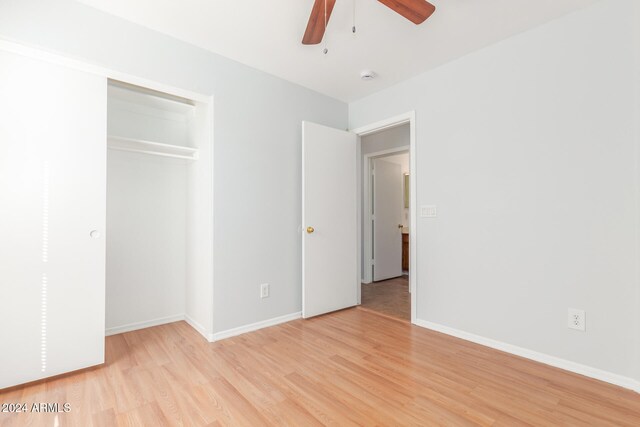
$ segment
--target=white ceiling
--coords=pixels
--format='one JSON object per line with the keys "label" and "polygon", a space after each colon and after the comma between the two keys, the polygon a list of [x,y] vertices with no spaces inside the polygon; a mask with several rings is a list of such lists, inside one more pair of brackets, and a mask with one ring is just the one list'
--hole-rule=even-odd
{"label": "white ceiling", "polygon": [[[351,33],[354,0],[337,0],[325,37],[328,55],[321,53],[325,45],[303,46],[301,41],[314,0],[79,0],[84,3],[120,17],[344,101],[352,101],[387,87],[451,60],[590,4],[597,0],[432,0],[438,9],[423,25],[416,26],[375,0],[356,0],[356,36]],[[359,76],[362,69],[373,69],[379,77],[372,81],[361,81]]]}

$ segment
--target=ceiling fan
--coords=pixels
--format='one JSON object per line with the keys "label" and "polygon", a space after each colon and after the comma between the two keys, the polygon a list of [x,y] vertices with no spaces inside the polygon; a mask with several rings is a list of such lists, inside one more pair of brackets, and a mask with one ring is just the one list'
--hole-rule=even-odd
{"label": "ceiling fan", "polygon": [[[328,21],[334,7],[336,0],[315,0],[303,38],[302,43],[306,45],[318,44],[322,41]],[[435,10],[435,6],[425,0],[378,0],[378,1],[412,22],[417,25],[425,21]]]}

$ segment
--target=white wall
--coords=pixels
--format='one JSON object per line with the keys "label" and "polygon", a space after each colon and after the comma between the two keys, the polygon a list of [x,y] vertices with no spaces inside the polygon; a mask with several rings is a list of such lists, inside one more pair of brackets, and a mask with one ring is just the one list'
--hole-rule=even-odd
{"label": "white wall", "polygon": [[404,147],[409,145],[410,132],[409,125],[405,123],[405,125],[395,127],[379,132],[361,137],[361,152],[362,156],[372,153],[400,147]]}
{"label": "white wall", "polygon": [[385,156],[383,157],[384,161],[390,162],[401,166],[401,173],[409,173],[410,168],[409,155],[408,151],[401,154]]}
{"label": "white wall", "polygon": [[[573,361],[625,376],[639,378],[638,275],[638,134],[638,112],[634,89],[639,75],[633,61],[640,44],[634,44],[634,27],[639,24],[632,0],[607,0],[484,49],[349,105],[351,129],[412,110],[416,110],[418,205],[437,204],[438,219],[418,219],[417,315],[420,319]],[[587,333],[566,328],[568,306],[587,310]]]}
{"label": "white wall", "polygon": [[214,106],[197,102],[191,129],[194,146],[198,146],[199,154],[199,161],[191,162],[188,168],[187,189],[187,224],[186,285],[185,317],[188,322],[209,339],[212,339],[213,311],[213,261],[212,257],[214,244],[213,239],[213,207],[214,201],[212,196],[213,188],[213,147],[212,143],[213,127],[211,120]]}
{"label": "white wall", "polygon": [[[301,310],[301,250],[298,229],[301,220],[300,157],[301,122],[307,120],[342,129],[347,127],[347,105],[341,102],[208,52],[72,1],[1,0],[0,37],[47,49],[89,62],[198,93],[214,95],[215,126],[214,133],[215,238],[214,243],[214,308],[213,331],[221,331]],[[266,299],[259,299],[259,283],[271,283],[271,296]]]}
{"label": "white wall", "polygon": [[180,160],[127,152],[109,150],[107,165],[107,206],[106,325],[107,331],[127,325],[184,315],[185,311],[186,251],[187,162]]}

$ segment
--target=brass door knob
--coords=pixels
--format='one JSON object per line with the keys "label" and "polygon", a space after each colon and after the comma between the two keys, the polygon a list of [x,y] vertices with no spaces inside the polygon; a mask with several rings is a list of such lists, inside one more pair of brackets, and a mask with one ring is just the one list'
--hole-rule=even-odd
{"label": "brass door knob", "polygon": [[310,234],[314,232],[315,231],[314,228],[309,226],[306,230],[308,234]]}

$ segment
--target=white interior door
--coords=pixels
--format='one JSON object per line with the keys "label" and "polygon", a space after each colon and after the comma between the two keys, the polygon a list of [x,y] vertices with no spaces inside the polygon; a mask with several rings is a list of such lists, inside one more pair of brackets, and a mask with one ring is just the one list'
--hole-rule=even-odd
{"label": "white interior door", "polygon": [[403,200],[402,189],[402,175],[401,166],[380,158],[372,160],[373,166],[372,193],[373,201],[372,205],[373,233],[373,280],[377,281],[402,276],[402,237],[401,232]]}
{"label": "white interior door", "polygon": [[303,122],[302,177],[302,233],[303,317],[306,318],[357,305],[358,277],[359,262],[358,257],[357,207],[358,203],[357,182],[356,135],[343,131],[318,125],[313,123]]}
{"label": "white interior door", "polygon": [[106,183],[106,80],[100,77],[14,54],[0,51],[0,340],[0,389],[94,365],[104,362],[105,223]]}

